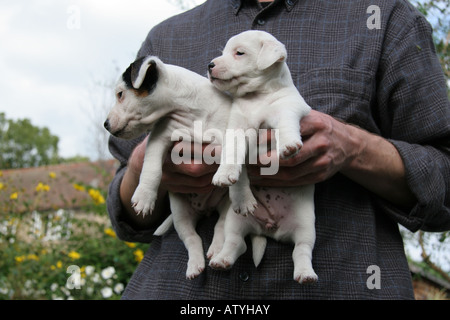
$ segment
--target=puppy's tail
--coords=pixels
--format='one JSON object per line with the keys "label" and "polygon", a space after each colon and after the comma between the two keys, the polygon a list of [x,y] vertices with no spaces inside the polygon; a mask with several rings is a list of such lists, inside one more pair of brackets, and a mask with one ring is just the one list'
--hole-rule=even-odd
{"label": "puppy's tail", "polygon": [[257,267],[258,267],[264,255],[266,247],[267,241],[266,237],[258,235],[252,235],[251,238],[252,243],[253,259],[256,268]]}
{"label": "puppy's tail", "polygon": [[171,213],[166,219],[157,229],[154,233],[153,235],[157,236],[161,236],[165,234],[171,227],[173,224],[173,217]]}

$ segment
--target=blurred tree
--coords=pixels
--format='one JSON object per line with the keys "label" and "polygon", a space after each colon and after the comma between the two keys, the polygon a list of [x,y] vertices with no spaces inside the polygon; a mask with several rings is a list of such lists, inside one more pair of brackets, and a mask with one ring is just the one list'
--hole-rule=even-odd
{"label": "blurred tree", "polygon": [[444,73],[446,77],[449,90],[449,98],[450,96],[450,24],[450,0],[411,0],[412,3],[418,8],[431,24],[433,28],[433,38],[437,54],[441,63]]}
{"label": "blurred tree", "polygon": [[16,121],[7,119],[5,113],[0,113],[0,169],[7,169],[33,167],[58,163],[60,159],[58,155],[58,146],[59,138],[51,134],[48,128],[40,128],[32,125],[29,119],[20,119]]}
{"label": "blurred tree", "polygon": [[[410,0],[427,19],[433,27],[433,39],[436,49],[437,54],[447,80],[448,95],[450,100],[450,4],[450,0]],[[439,233],[429,233],[421,231],[413,235],[403,230],[405,242],[407,246],[416,247],[420,248],[422,261],[428,269],[432,270],[444,279],[450,282],[450,231]]]}

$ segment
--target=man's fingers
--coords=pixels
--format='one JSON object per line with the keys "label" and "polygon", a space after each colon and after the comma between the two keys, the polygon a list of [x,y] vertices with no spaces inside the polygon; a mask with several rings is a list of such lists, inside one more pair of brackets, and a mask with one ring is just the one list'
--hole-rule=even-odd
{"label": "man's fingers", "polygon": [[196,177],[190,176],[185,174],[174,172],[167,173],[167,172],[162,175],[161,183],[168,191],[180,193],[198,193],[198,194],[211,192],[215,186],[211,184],[212,178],[214,173],[207,174]]}

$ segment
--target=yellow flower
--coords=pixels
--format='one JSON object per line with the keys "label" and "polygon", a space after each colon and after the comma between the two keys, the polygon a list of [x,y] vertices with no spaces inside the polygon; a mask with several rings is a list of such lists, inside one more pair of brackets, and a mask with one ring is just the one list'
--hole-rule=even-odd
{"label": "yellow flower", "polygon": [[6,185],[0,182],[0,191],[4,189],[6,189]]}
{"label": "yellow flower", "polygon": [[53,179],[56,178],[56,173],[54,172],[49,172],[49,177]]}
{"label": "yellow flower", "polygon": [[76,260],[80,258],[81,256],[80,254],[74,251],[70,251],[72,252],[69,252],[68,256],[73,260]]}
{"label": "yellow flower", "polygon": [[23,262],[25,260],[25,256],[23,255],[21,256],[17,256],[15,257],[15,261],[19,263]]}
{"label": "yellow flower", "polygon": [[61,269],[62,267],[62,263],[63,262],[59,261],[56,263],[56,267],[55,265],[51,265],[51,270]]}
{"label": "yellow flower", "polygon": [[104,229],[105,234],[106,234],[112,237],[116,237],[116,234],[113,229],[109,228],[105,228],[107,229]]}
{"label": "yellow flower", "polygon": [[80,269],[80,273],[82,278],[86,278],[86,267],[84,266],[83,265]]}
{"label": "yellow flower", "polygon": [[98,190],[93,189],[89,189],[89,194],[94,201],[94,203],[97,205],[106,203],[104,198]]}
{"label": "yellow flower", "polygon": [[50,190],[50,186],[46,184],[44,184],[41,182],[39,182],[35,189],[38,192],[43,191],[48,192]]}
{"label": "yellow flower", "polygon": [[141,262],[144,256],[144,252],[140,249],[138,249],[134,251],[135,260],[138,262]]}
{"label": "yellow flower", "polygon": [[11,194],[10,197],[11,200],[16,200],[18,197],[18,192],[15,192]]}
{"label": "yellow flower", "polygon": [[37,255],[35,254],[31,254],[27,255],[27,260],[33,260],[38,261],[39,259]]}
{"label": "yellow flower", "polygon": [[85,187],[81,185],[74,183],[73,186],[76,190],[84,192],[85,191]]}
{"label": "yellow flower", "polygon": [[136,243],[128,242],[125,241],[124,243],[130,248],[135,248],[136,247]]}

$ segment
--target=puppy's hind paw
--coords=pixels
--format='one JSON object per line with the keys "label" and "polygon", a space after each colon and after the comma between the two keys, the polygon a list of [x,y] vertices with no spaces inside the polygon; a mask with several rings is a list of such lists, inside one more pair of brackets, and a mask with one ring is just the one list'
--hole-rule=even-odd
{"label": "puppy's hind paw", "polygon": [[227,270],[231,268],[233,264],[233,263],[230,258],[225,257],[221,258],[218,256],[216,256],[210,261],[209,266],[214,269],[217,270]]}
{"label": "puppy's hind paw", "polygon": [[210,246],[207,252],[207,254],[206,256],[208,260],[214,259],[214,257],[218,255],[222,249],[223,243],[214,243],[214,240],[213,242]]}
{"label": "puppy's hind paw", "polygon": [[249,214],[253,214],[257,207],[257,202],[254,198],[252,202],[252,200],[243,202],[243,203],[234,204],[233,202],[232,206],[232,210],[233,209],[235,213],[240,214],[244,216],[246,216]]}
{"label": "puppy's hind paw", "polygon": [[309,284],[314,283],[318,281],[318,277],[314,271],[312,270],[309,271],[297,272],[294,274],[294,280],[296,281],[300,284]]}
{"label": "puppy's hind paw", "polygon": [[203,263],[203,265],[199,265],[195,264],[193,265],[189,265],[187,270],[186,273],[186,279],[191,280],[195,279],[197,277],[203,272],[205,267]]}

